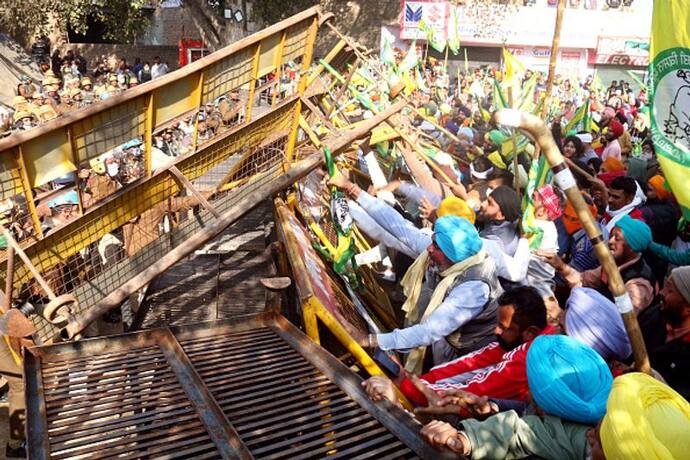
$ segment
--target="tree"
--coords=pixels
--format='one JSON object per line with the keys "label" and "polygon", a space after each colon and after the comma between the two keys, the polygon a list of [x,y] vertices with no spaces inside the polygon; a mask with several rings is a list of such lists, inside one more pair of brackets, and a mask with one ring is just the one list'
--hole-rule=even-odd
{"label": "tree", "polygon": [[[229,44],[243,36],[247,32],[246,22],[248,3],[251,3],[256,22],[263,26],[273,24],[318,3],[318,0],[256,0],[252,1],[244,0],[238,1],[222,0],[182,0],[182,6],[190,15],[200,35],[211,49],[218,49]],[[241,29],[232,19],[224,19],[223,14],[224,7],[232,7],[241,9],[245,17],[244,25]]]}
{"label": "tree", "polygon": [[56,29],[60,31],[72,30],[77,33],[85,34],[89,17],[95,19],[104,26],[103,34],[105,38],[125,43],[130,43],[143,31],[149,20],[143,8],[151,3],[143,0],[2,0],[0,10],[0,27],[5,31],[16,36],[25,36],[31,38],[35,35],[48,35]]}

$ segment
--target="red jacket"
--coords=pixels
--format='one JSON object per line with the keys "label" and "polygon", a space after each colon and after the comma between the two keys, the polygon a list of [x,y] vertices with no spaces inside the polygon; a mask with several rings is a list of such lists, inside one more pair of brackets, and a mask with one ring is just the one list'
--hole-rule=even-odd
{"label": "red jacket", "polygon": [[[523,344],[512,350],[507,352],[499,346],[498,342],[494,342],[474,352],[465,355],[457,359],[435,367],[428,373],[419,377],[431,389],[442,395],[443,391],[449,389],[460,389],[481,396],[486,396],[498,399],[525,400],[529,391],[526,372],[526,356],[532,341]],[[414,386],[411,380],[405,378],[402,382],[400,388],[403,394],[420,407],[428,405],[426,397]],[[549,325],[541,331],[541,335],[551,335],[557,333],[556,327]],[[453,383],[452,378],[470,372],[474,374],[461,382]]]}

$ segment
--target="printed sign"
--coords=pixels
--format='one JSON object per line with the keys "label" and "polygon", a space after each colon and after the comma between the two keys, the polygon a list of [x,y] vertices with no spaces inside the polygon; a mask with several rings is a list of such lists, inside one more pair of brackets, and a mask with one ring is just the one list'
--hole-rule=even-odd
{"label": "printed sign", "polygon": [[401,0],[401,7],[402,11],[401,18],[401,28],[400,38],[408,40],[411,39],[426,39],[426,32],[420,28],[420,23],[431,29],[436,36],[446,37],[448,3],[443,1],[417,0],[413,1]]}
{"label": "printed sign", "polygon": [[593,64],[604,64],[645,67],[649,66],[649,43],[648,39],[641,37],[600,37],[598,43],[597,50]]}

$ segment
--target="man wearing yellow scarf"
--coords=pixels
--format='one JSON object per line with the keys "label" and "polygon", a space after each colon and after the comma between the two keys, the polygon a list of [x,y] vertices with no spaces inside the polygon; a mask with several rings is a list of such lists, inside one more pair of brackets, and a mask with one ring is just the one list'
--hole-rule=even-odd
{"label": "man wearing yellow scarf", "polygon": [[496,320],[496,298],[502,293],[497,281],[495,264],[492,258],[487,256],[476,228],[465,218],[454,215],[442,216],[435,222],[433,237],[415,227],[392,208],[363,191],[339,173],[331,180],[331,184],[343,189],[384,229],[411,249],[417,258],[401,282],[407,297],[403,310],[407,312],[407,321],[410,326],[387,333],[369,336],[362,345],[373,348],[377,346],[383,350],[396,350],[410,354],[406,367],[410,371],[421,372],[424,347],[432,345],[435,363],[442,363],[480,348],[494,340],[494,331]]}

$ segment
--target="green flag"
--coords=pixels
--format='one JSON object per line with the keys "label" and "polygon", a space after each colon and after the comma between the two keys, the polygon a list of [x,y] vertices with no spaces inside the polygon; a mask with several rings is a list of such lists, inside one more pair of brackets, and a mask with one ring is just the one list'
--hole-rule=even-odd
{"label": "green flag", "polygon": [[459,20],[458,16],[457,9],[454,5],[449,5],[450,10],[449,26],[447,43],[450,50],[454,55],[458,54],[460,46],[459,29]]}
{"label": "green flag", "polygon": [[416,67],[417,67],[419,59],[417,54],[416,45],[416,40],[413,40],[403,60],[400,64],[398,68],[398,74],[406,72]]}
{"label": "green flag", "polygon": [[426,39],[429,45],[430,46],[439,52],[444,52],[446,45],[446,39],[438,34],[434,32],[433,28],[427,25],[423,17],[418,24],[418,28],[426,35]]}
{"label": "green flag", "polygon": [[531,112],[535,105],[534,101],[534,97],[536,88],[537,80],[537,75],[535,72],[530,79],[522,86],[518,107],[521,111]]}
{"label": "green flag", "polygon": [[498,81],[495,78],[493,81],[493,103],[496,110],[507,108],[509,108],[509,105],[500,85]]}
{"label": "green flag", "polygon": [[650,74],[651,130],[658,161],[686,220],[690,218],[690,188],[687,181],[690,176],[690,121],[688,117],[688,109],[690,102],[690,43],[687,20],[690,14],[690,0],[674,0],[672,1],[655,1],[653,7],[650,62],[649,68]]}
{"label": "green flag", "polygon": [[[335,187],[330,187],[330,208],[331,216],[336,232],[338,241],[335,253],[330,255],[333,261],[333,267],[335,272],[339,274],[345,274],[350,260],[354,258],[356,252],[352,232],[353,220],[349,213],[349,209],[346,197],[343,191]],[[329,175],[332,179],[336,173],[335,163],[329,148],[325,147],[323,151]]]}
{"label": "green flag", "polygon": [[384,41],[382,49],[381,58],[381,62],[395,68],[396,63],[395,58],[395,54],[388,39],[384,37],[383,41]]}
{"label": "green flag", "polygon": [[577,109],[573,117],[566,125],[564,130],[567,134],[571,131],[575,131],[577,132],[584,131],[591,132],[591,126],[590,103],[589,98],[585,103]]}
{"label": "green flag", "polygon": [[533,234],[529,239],[530,249],[534,250],[539,247],[543,238],[543,230],[539,227],[535,225],[534,206],[532,199],[533,192],[546,183],[549,175],[550,169],[546,163],[546,159],[544,155],[540,155],[538,160],[532,161],[528,175],[528,182],[524,196],[522,205],[523,209],[522,227],[525,232]]}

